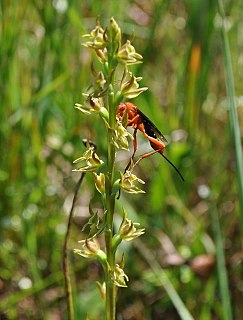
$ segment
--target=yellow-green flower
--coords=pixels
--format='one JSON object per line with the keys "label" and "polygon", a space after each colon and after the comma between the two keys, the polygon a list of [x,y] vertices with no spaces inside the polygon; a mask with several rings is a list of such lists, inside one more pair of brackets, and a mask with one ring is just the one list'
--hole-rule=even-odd
{"label": "yellow-green flower", "polygon": [[89,47],[96,50],[105,48],[107,44],[107,37],[103,28],[98,24],[90,33],[91,34],[87,34],[83,35],[83,37],[86,41],[83,44],[84,46]]}
{"label": "yellow-green flower", "polygon": [[140,94],[148,89],[149,88],[145,87],[139,88],[139,84],[137,83],[143,78],[141,77],[135,77],[132,72],[127,72],[121,83],[121,89],[120,87],[121,93],[125,98],[131,99],[136,97]]}
{"label": "yellow-green flower", "polygon": [[133,137],[122,124],[117,117],[116,129],[114,131],[113,137],[113,142],[117,149],[120,149],[129,150],[129,147],[128,138],[133,139]]}
{"label": "yellow-green flower", "polygon": [[111,272],[111,279],[114,284],[119,287],[127,287],[126,282],[129,280],[127,275],[126,275],[124,271],[119,265],[120,264],[116,264],[113,272]]}
{"label": "yellow-green flower", "polygon": [[128,219],[125,210],[123,212],[123,219],[119,229],[120,238],[121,236],[122,240],[124,240],[128,241],[132,240],[137,237],[145,233],[145,229],[139,229],[137,228],[141,225],[140,224],[132,221],[133,220]]}
{"label": "yellow-green flower", "polygon": [[135,64],[142,63],[142,55],[138,54],[135,49],[134,46],[133,47],[128,39],[127,41],[120,49],[117,54],[117,57],[118,61],[122,63],[127,65],[131,65]]}
{"label": "yellow-green flower", "polygon": [[103,162],[98,156],[93,145],[90,145],[88,150],[85,151],[82,157],[79,158],[74,161],[74,163],[75,163],[83,162],[83,166],[82,164],[78,169],[74,169],[73,171],[84,172],[92,172],[98,169],[103,163]]}
{"label": "yellow-green flower", "polygon": [[123,174],[124,173],[119,173],[121,174],[120,187],[125,191],[129,193],[133,193],[136,194],[140,193],[144,193],[146,192],[142,190],[135,185],[136,182],[138,182],[142,184],[145,184],[145,182],[137,177],[137,176],[131,173],[132,172],[128,170]]}
{"label": "yellow-green flower", "polygon": [[100,246],[98,242],[95,238],[90,238],[92,239],[87,239],[79,241],[80,244],[81,242],[81,249],[74,249],[74,252],[86,258],[91,257],[97,257],[103,260],[107,259],[105,254],[100,248]]}

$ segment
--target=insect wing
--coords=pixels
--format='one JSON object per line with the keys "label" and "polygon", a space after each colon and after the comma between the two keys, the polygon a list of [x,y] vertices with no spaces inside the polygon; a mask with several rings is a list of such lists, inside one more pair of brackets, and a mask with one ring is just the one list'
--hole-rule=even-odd
{"label": "insect wing", "polygon": [[137,108],[138,113],[140,116],[142,118],[146,133],[150,136],[153,136],[158,139],[164,142],[168,142],[164,136],[151,120],[141,111],[138,109]]}

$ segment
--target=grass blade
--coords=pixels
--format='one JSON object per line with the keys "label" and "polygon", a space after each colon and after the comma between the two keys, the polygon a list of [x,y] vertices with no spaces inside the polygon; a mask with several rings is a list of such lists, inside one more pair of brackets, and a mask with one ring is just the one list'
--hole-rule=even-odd
{"label": "grass blade", "polygon": [[225,23],[224,25],[225,17],[224,10],[222,0],[218,0],[219,13],[220,13],[222,20],[222,27],[221,32],[223,49],[226,86],[229,106],[229,113],[230,123],[232,131],[235,149],[236,165],[236,173],[238,181],[239,196],[240,206],[240,221],[241,237],[243,241],[243,167],[242,150],[240,132],[238,116],[236,107],[235,98],[235,90],[232,63],[231,55],[228,38],[225,28]]}
{"label": "grass blade", "polygon": [[[173,285],[160,265],[149,249],[147,248],[141,240],[137,239],[137,240],[134,244],[151,268],[158,279],[158,280],[165,290],[172,302],[182,320],[192,320],[194,319],[188,310],[175,289]],[[161,276],[161,272],[162,274],[164,276]]]}
{"label": "grass blade", "polygon": [[228,279],[226,267],[225,260],[223,245],[223,241],[218,217],[218,213],[216,208],[213,208],[211,212],[213,229],[216,246],[217,269],[217,272],[219,281],[219,285],[222,302],[223,314],[223,318],[226,320],[233,320],[231,305],[230,293],[229,292]]}

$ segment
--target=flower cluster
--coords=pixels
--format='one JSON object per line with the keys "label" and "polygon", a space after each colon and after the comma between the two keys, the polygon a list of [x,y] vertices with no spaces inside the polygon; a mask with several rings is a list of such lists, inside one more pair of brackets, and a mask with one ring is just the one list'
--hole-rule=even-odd
{"label": "flower cluster", "polygon": [[[142,62],[142,56],[138,53],[136,51],[134,47],[128,39],[123,45],[122,42],[122,38],[120,29],[114,18],[111,18],[109,28],[103,29],[98,21],[96,26],[90,33],[83,36],[84,40],[83,45],[94,50],[98,59],[104,65],[104,70],[97,72],[92,65],[92,72],[94,76],[93,91],[91,94],[84,94],[85,100],[83,104],[76,104],[76,107],[81,111],[89,114],[94,112],[102,114],[104,105],[102,97],[109,91],[110,79],[107,78],[107,66],[109,62],[112,66],[112,71],[110,76],[113,77],[115,72],[116,67],[120,64],[124,69],[124,74],[121,81],[117,78],[117,84],[118,86],[116,94],[117,105],[123,98],[131,99],[136,97],[143,92],[147,90],[147,87],[140,88],[138,82],[143,78],[134,76],[133,73],[128,70],[128,66],[140,63]],[[107,113],[104,117],[107,121]]]}
{"label": "flower cluster", "polygon": [[[91,69],[93,81],[89,88],[87,93],[83,93],[83,101],[74,106],[85,115],[100,117],[106,131],[107,139],[107,156],[101,158],[106,159],[107,163],[100,159],[95,145],[87,141],[85,145],[87,149],[74,163],[79,165],[74,171],[92,174],[95,186],[101,197],[104,208],[102,215],[94,212],[89,205],[90,218],[82,230],[82,232],[89,234],[85,240],[80,241],[81,248],[75,249],[75,253],[87,258],[96,258],[101,263],[105,274],[106,284],[98,284],[101,295],[111,302],[116,300],[108,296],[117,290],[110,290],[111,286],[126,287],[128,277],[123,270],[125,264],[124,259],[118,264],[116,260],[116,252],[119,244],[123,241],[130,241],[144,234],[144,229],[140,228],[140,224],[128,219],[125,210],[123,210],[123,218],[118,231],[114,234],[113,220],[114,216],[116,196],[121,190],[133,194],[145,192],[138,187],[137,183],[145,184],[142,180],[132,173],[132,162],[129,170],[119,174],[115,161],[117,152],[122,149],[129,150],[129,141],[134,138],[126,129],[125,117],[121,119],[117,114],[117,108],[121,101],[135,98],[148,88],[139,86],[142,77],[137,77],[129,70],[130,66],[141,63],[143,58],[135,49],[129,40],[123,43],[121,29],[112,17],[107,28],[103,28],[98,21],[96,27],[89,33],[83,36],[84,41],[83,45],[94,51],[99,63],[93,63]],[[105,232],[105,249],[101,249],[103,241],[98,238]]]}

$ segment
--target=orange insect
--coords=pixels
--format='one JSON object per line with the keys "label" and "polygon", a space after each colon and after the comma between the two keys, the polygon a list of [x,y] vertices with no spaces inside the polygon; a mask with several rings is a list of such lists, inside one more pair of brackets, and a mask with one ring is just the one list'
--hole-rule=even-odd
{"label": "orange insect", "polygon": [[174,168],[184,182],[183,177],[179,171],[175,166],[163,153],[165,148],[165,144],[167,141],[163,134],[159,130],[152,122],[149,118],[142,113],[133,103],[128,102],[124,103],[120,103],[117,109],[117,113],[122,122],[126,116],[127,117],[127,121],[125,125],[130,126],[134,129],[133,137],[134,137],[133,143],[134,149],[131,159],[126,168],[125,171],[128,169],[135,155],[137,148],[137,130],[141,131],[145,137],[149,140],[150,144],[154,151],[145,154],[137,161],[135,165],[143,159],[148,157],[156,153],[160,153],[170,165]]}

